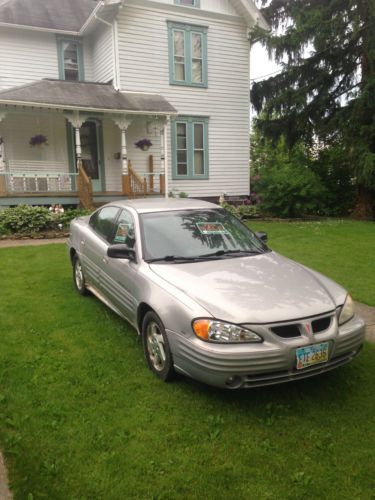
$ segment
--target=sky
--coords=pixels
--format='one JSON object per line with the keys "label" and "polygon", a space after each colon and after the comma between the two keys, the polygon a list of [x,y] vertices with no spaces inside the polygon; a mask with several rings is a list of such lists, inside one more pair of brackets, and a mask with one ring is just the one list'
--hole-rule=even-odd
{"label": "sky", "polygon": [[268,58],[267,52],[259,42],[252,47],[250,58],[251,56],[250,65],[250,76],[251,80],[258,79],[260,80],[264,76],[274,72],[278,70],[279,66],[274,62]]}

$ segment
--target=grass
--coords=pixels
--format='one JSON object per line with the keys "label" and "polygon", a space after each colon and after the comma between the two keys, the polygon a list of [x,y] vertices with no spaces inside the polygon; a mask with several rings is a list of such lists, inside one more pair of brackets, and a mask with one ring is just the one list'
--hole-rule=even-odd
{"label": "grass", "polygon": [[[352,363],[322,377],[276,387],[240,392],[229,392],[213,389],[184,378],[173,384],[160,383],[145,366],[141,346],[133,330],[92,297],[82,298],[73,291],[65,247],[57,246],[0,249],[1,304],[0,309],[0,442],[5,454],[16,499],[197,499],[314,499],[323,496],[327,499],[373,499],[375,473],[374,464],[375,348],[367,343],[362,355]],[[296,257],[318,269],[329,261],[335,273],[340,260],[325,239],[341,243],[347,228],[347,258],[358,252],[358,238],[367,236],[368,247],[374,237],[373,227],[354,223],[341,226],[305,225],[305,229],[292,225],[258,223],[270,233],[270,245],[281,252]],[[341,273],[358,299],[372,303],[373,289],[361,287],[361,280],[346,275],[350,267]],[[361,278],[371,281],[371,270],[369,264]],[[353,269],[363,272],[359,262]]]}

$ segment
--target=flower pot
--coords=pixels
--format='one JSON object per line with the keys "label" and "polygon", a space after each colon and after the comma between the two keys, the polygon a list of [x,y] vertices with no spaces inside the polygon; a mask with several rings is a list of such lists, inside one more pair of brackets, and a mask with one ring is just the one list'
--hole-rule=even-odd
{"label": "flower pot", "polygon": [[141,147],[142,151],[148,151],[150,148],[150,146],[148,145],[144,145]]}

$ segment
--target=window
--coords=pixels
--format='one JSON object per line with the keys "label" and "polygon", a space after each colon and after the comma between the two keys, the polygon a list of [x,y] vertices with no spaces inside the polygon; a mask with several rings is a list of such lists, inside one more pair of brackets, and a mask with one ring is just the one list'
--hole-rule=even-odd
{"label": "window", "polygon": [[199,8],[200,6],[200,0],[174,0],[174,2],[176,5],[180,5],[187,6],[195,7]]}
{"label": "window", "polygon": [[112,239],[115,228],[115,223],[117,215],[120,210],[116,207],[106,207],[94,213],[91,217],[90,221],[90,225],[96,233],[97,233],[108,242]]}
{"label": "window", "polygon": [[58,38],[58,50],[59,72],[60,79],[70,81],[80,81],[84,80],[82,46],[82,42],[74,38]]}
{"label": "window", "polygon": [[123,210],[120,215],[118,219],[116,224],[116,228],[113,239],[112,243],[116,245],[117,244],[125,244],[130,248],[134,248],[135,240],[134,221],[132,216],[127,210]]}
{"label": "window", "polygon": [[180,117],[172,121],[172,144],[173,166],[173,179],[208,179],[208,119],[196,117]]}
{"label": "window", "polygon": [[169,35],[170,83],[176,85],[207,87],[208,83],[207,50],[207,27],[168,22]]}

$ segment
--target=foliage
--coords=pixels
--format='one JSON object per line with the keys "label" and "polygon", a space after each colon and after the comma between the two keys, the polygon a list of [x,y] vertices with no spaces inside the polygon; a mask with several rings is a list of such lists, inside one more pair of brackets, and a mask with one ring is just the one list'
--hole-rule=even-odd
{"label": "foliage", "polygon": [[258,124],[262,134],[275,141],[285,134],[290,148],[301,140],[312,145],[317,138],[327,144],[339,140],[345,153],[351,162],[352,174],[358,186],[366,189],[375,188],[375,33],[374,24],[375,0],[292,0],[258,0],[264,7],[263,12],[272,25],[273,34],[257,32],[254,36],[254,41],[259,40],[267,47],[269,52],[282,67],[282,71],[276,75],[254,84],[251,92],[253,105],[260,114]]}
{"label": "foliage", "polygon": [[23,234],[37,232],[51,228],[52,224],[52,218],[48,209],[43,207],[33,207],[25,205],[21,205],[15,208],[11,208],[0,211],[0,225],[7,231],[11,233],[16,233]]}
{"label": "foliage", "polygon": [[145,139],[140,140],[134,144],[136,145],[135,146],[140,149],[144,150],[149,148],[152,147],[153,144],[152,143],[149,139],[145,138]]}
{"label": "foliage", "polygon": [[34,147],[40,145],[48,145],[48,141],[47,137],[41,134],[31,137],[29,143],[31,147]]}
{"label": "foliage", "polygon": [[[282,217],[297,217],[305,215],[316,214],[322,211],[322,206],[327,193],[318,176],[311,169],[311,162],[308,153],[303,145],[299,144],[289,151],[282,137],[275,147],[265,139],[261,143],[260,149],[254,157],[252,165],[252,189],[260,197],[262,213]],[[253,144],[253,150],[257,147]]]}
{"label": "foliage", "polygon": [[[147,369],[136,331],[92,297],[84,298],[73,292],[70,263],[64,245],[45,246],[0,250],[1,313],[0,385],[0,442],[6,458],[15,499],[57,499],[83,498],[130,499],[193,499],[197,498],[274,499],[318,498],[335,499],[371,498],[373,494],[373,473],[374,426],[373,411],[375,370],[373,346],[367,344],[359,359],[321,377],[273,387],[236,392],[213,389],[181,377],[175,384],[163,384]],[[361,223],[325,224],[251,224],[252,229],[268,231],[271,245],[290,257],[300,256],[303,262],[340,280],[350,288],[356,298],[375,305],[375,270],[368,252],[375,247],[374,225]]]}
{"label": "foliage", "polygon": [[228,203],[224,203],[220,206],[226,210],[241,219],[242,218],[248,218],[255,217],[259,215],[259,207],[255,205],[245,204],[237,205],[233,205]]}
{"label": "foliage", "polygon": [[181,192],[178,194],[179,198],[188,198],[189,196],[188,194],[184,192]]}
{"label": "foliage", "polygon": [[82,217],[88,215],[89,215],[93,212],[90,210],[83,209],[77,208],[79,209],[69,209],[65,211],[65,212],[61,214],[57,214],[53,217],[55,225],[58,224],[62,224],[64,228],[68,228],[72,220],[77,217]]}

